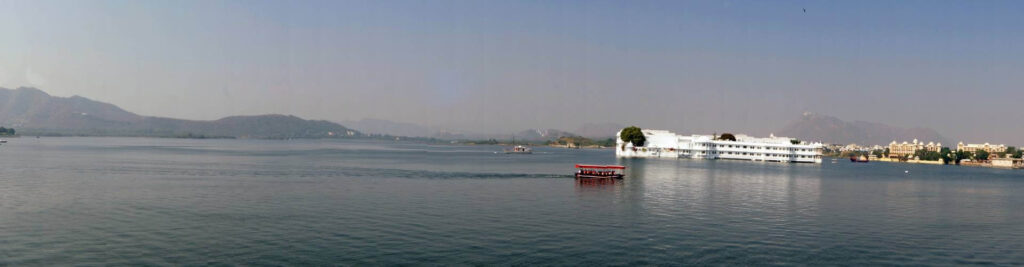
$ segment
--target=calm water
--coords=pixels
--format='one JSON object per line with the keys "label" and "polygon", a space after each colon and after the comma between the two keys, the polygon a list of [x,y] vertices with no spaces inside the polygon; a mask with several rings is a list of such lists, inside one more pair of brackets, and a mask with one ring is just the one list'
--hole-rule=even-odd
{"label": "calm water", "polygon": [[[538,148],[535,155],[504,155],[494,146],[445,146],[363,141],[184,140],[128,138],[19,138],[0,148],[0,265],[109,264],[239,264],[298,265],[350,264],[363,265],[423,264],[517,265],[744,264],[817,265],[915,264],[934,265],[969,264],[1024,265],[1024,171],[883,163],[793,164],[687,160],[616,160],[611,150],[571,150]],[[628,166],[627,179],[615,185],[579,186],[568,176],[574,163],[617,163]]]}

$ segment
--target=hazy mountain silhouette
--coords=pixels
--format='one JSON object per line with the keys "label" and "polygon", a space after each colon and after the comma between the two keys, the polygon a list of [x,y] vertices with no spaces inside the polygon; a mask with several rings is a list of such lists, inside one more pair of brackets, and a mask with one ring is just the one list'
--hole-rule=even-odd
{"label": "hazy mountain silhouette", "polygon": [[953,144],[935,130],[928,128],[904,128],[878,123],[859,121],[848,122],[834,117],[810,113],[804,113],[801,118],[790,123],[776,134],[797,138],[809,141],[822,141],[828,143],[845,144],[854,143],[864,145],[886,145],[895,140],[901,142],[916,139],[923,142],[942,142],[946,147]]}
{"label": "hazy mountain silhouette", "polygon": [[478,138],[491,138],[490,135],[463,132],[459,131],[450,131],[443,128],[426,126],[413,123],[397,122],[380,119],[365,118],[357,121],[344,121],[343,124],[352,129],[355,129],[365,134],[374,134],[409,137],[419,137],[434,138],[448,140],[460,140]]}
{"label": "hazy mountain silhouette", "polygon": [[598,139],[610,138],[614,137],[616,132],[626,127],[622,125],[615,123],[587,123],[576,129],[574,133],[578,134],[583,137]]}
{"label": "hazy mountain silhouette", "polygon": [[191,136],[258,138],[322,138],[341,137],[360,134],[336,123],[320,120],[305,120],[294,116],[282,115],[233,116],[211,121],[202,121],[143,116],[126,111],[114,105],[76,96],[66,98],[51,96],[38,89],[22,87],[14,90],[0,88],[0,125],[16,128],[19,133],[30,135],[83,135],[106,136],[158,136],[162,137]]}
{"label": "hazy mountain silhouette", "polygon": [[396,122],[387,120],[367,118],[356,121],[343,121],[342,123],[348,127],[359,130],[364,133],[369,134],[377,134],[397,136],[420,137],[431,137],[440,131],[438,131],[421,125],[410,123]]}
{"label": "hazy mountain silhouette", "polygon": [[577,136],[576,134],[555,129],[528,129],[514,134],[515,138],[520,140],[541,141],[549,141],[556,140],[560,137]]}
{"label": "hazy mountain silhouette", "polygon": [[379,134],[396,136],[425,137],[452,140],[477,139],[510,139],[514,137],[519,140],[530,141],[547,141],[556,140],[560,137],[567,136],[581,136],[591,138],[610,138],[624,126],[612,123],[597,124],[589,123],[582,126],[574,132],[556,129],[529,129],[511,134],[493,133],[454,132],[443,130],[442,128],[425,126],[413,123],[396,122],[380,119],[365,118],[357,121],[343,121],[344,125],[367,134]]}

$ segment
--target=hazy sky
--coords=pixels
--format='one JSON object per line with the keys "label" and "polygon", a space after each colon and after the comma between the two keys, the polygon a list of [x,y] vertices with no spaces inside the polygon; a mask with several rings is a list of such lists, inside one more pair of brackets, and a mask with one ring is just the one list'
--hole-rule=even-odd
{"label": "hazy sky", "polygon": [[585,122],[612,122],[698,133],[725,131],[768,134],[809,110],[846,119],[935,128],[952,140],[1024,144],[1024,1],[1012,1],[550,1],[14,1],[0,0],[0,87],[34,86],[57,96],[79,95],[114,104],[139,114],[194,119],[214,119],[229,115],[279,113],[339,121],[369,117],[482,132],[543,128],[573,129]]}

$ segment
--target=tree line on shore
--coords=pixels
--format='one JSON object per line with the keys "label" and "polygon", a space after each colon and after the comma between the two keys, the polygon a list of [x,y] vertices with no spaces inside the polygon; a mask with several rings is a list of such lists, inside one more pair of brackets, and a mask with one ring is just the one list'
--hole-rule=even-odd
{"label": "tree line on shore", "polygon": [[16,134],[16,130],[12,128],[10,128],[0,127],[0,136],[12,136]]}
{"label": "tree line on shore", "polygon": [[[940,151],[933,151],[922,149],[916,150],[912,156],[902,156],[900,160],[908,160],[912,158],[927,161],[941,161],[945,164],[953,163],[958,164],[963,160],[988,160],[993,154],[999,158],[1003,158],[1009,156],[1013,158],[1022,158],[1024,155],[1024,150],[1020,150],[1013,146],[1009,146],[1004,152],[991,153],[984,150],[978,150],[973,152],[961,150],[953,151],[947,147],[940,148]],[[878,149],[869,152],[873,155],[880,158],[890,158],[890,148]],[[846,151],[839,154],[840,157],[859,156],[867,156],[867,152],[855,151]]]}

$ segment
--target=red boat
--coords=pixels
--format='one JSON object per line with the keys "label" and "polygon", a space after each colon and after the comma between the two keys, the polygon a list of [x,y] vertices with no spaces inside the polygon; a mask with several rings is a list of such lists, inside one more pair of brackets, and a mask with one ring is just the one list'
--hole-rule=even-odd
{"label": "red boat", "polygon": [[625,176],[616,170],[625,170],[627,168],[623,166],[613,165],[590,165],[576,164],[575,167],[577,170],[575,174],[575,179],[621,179]]}

